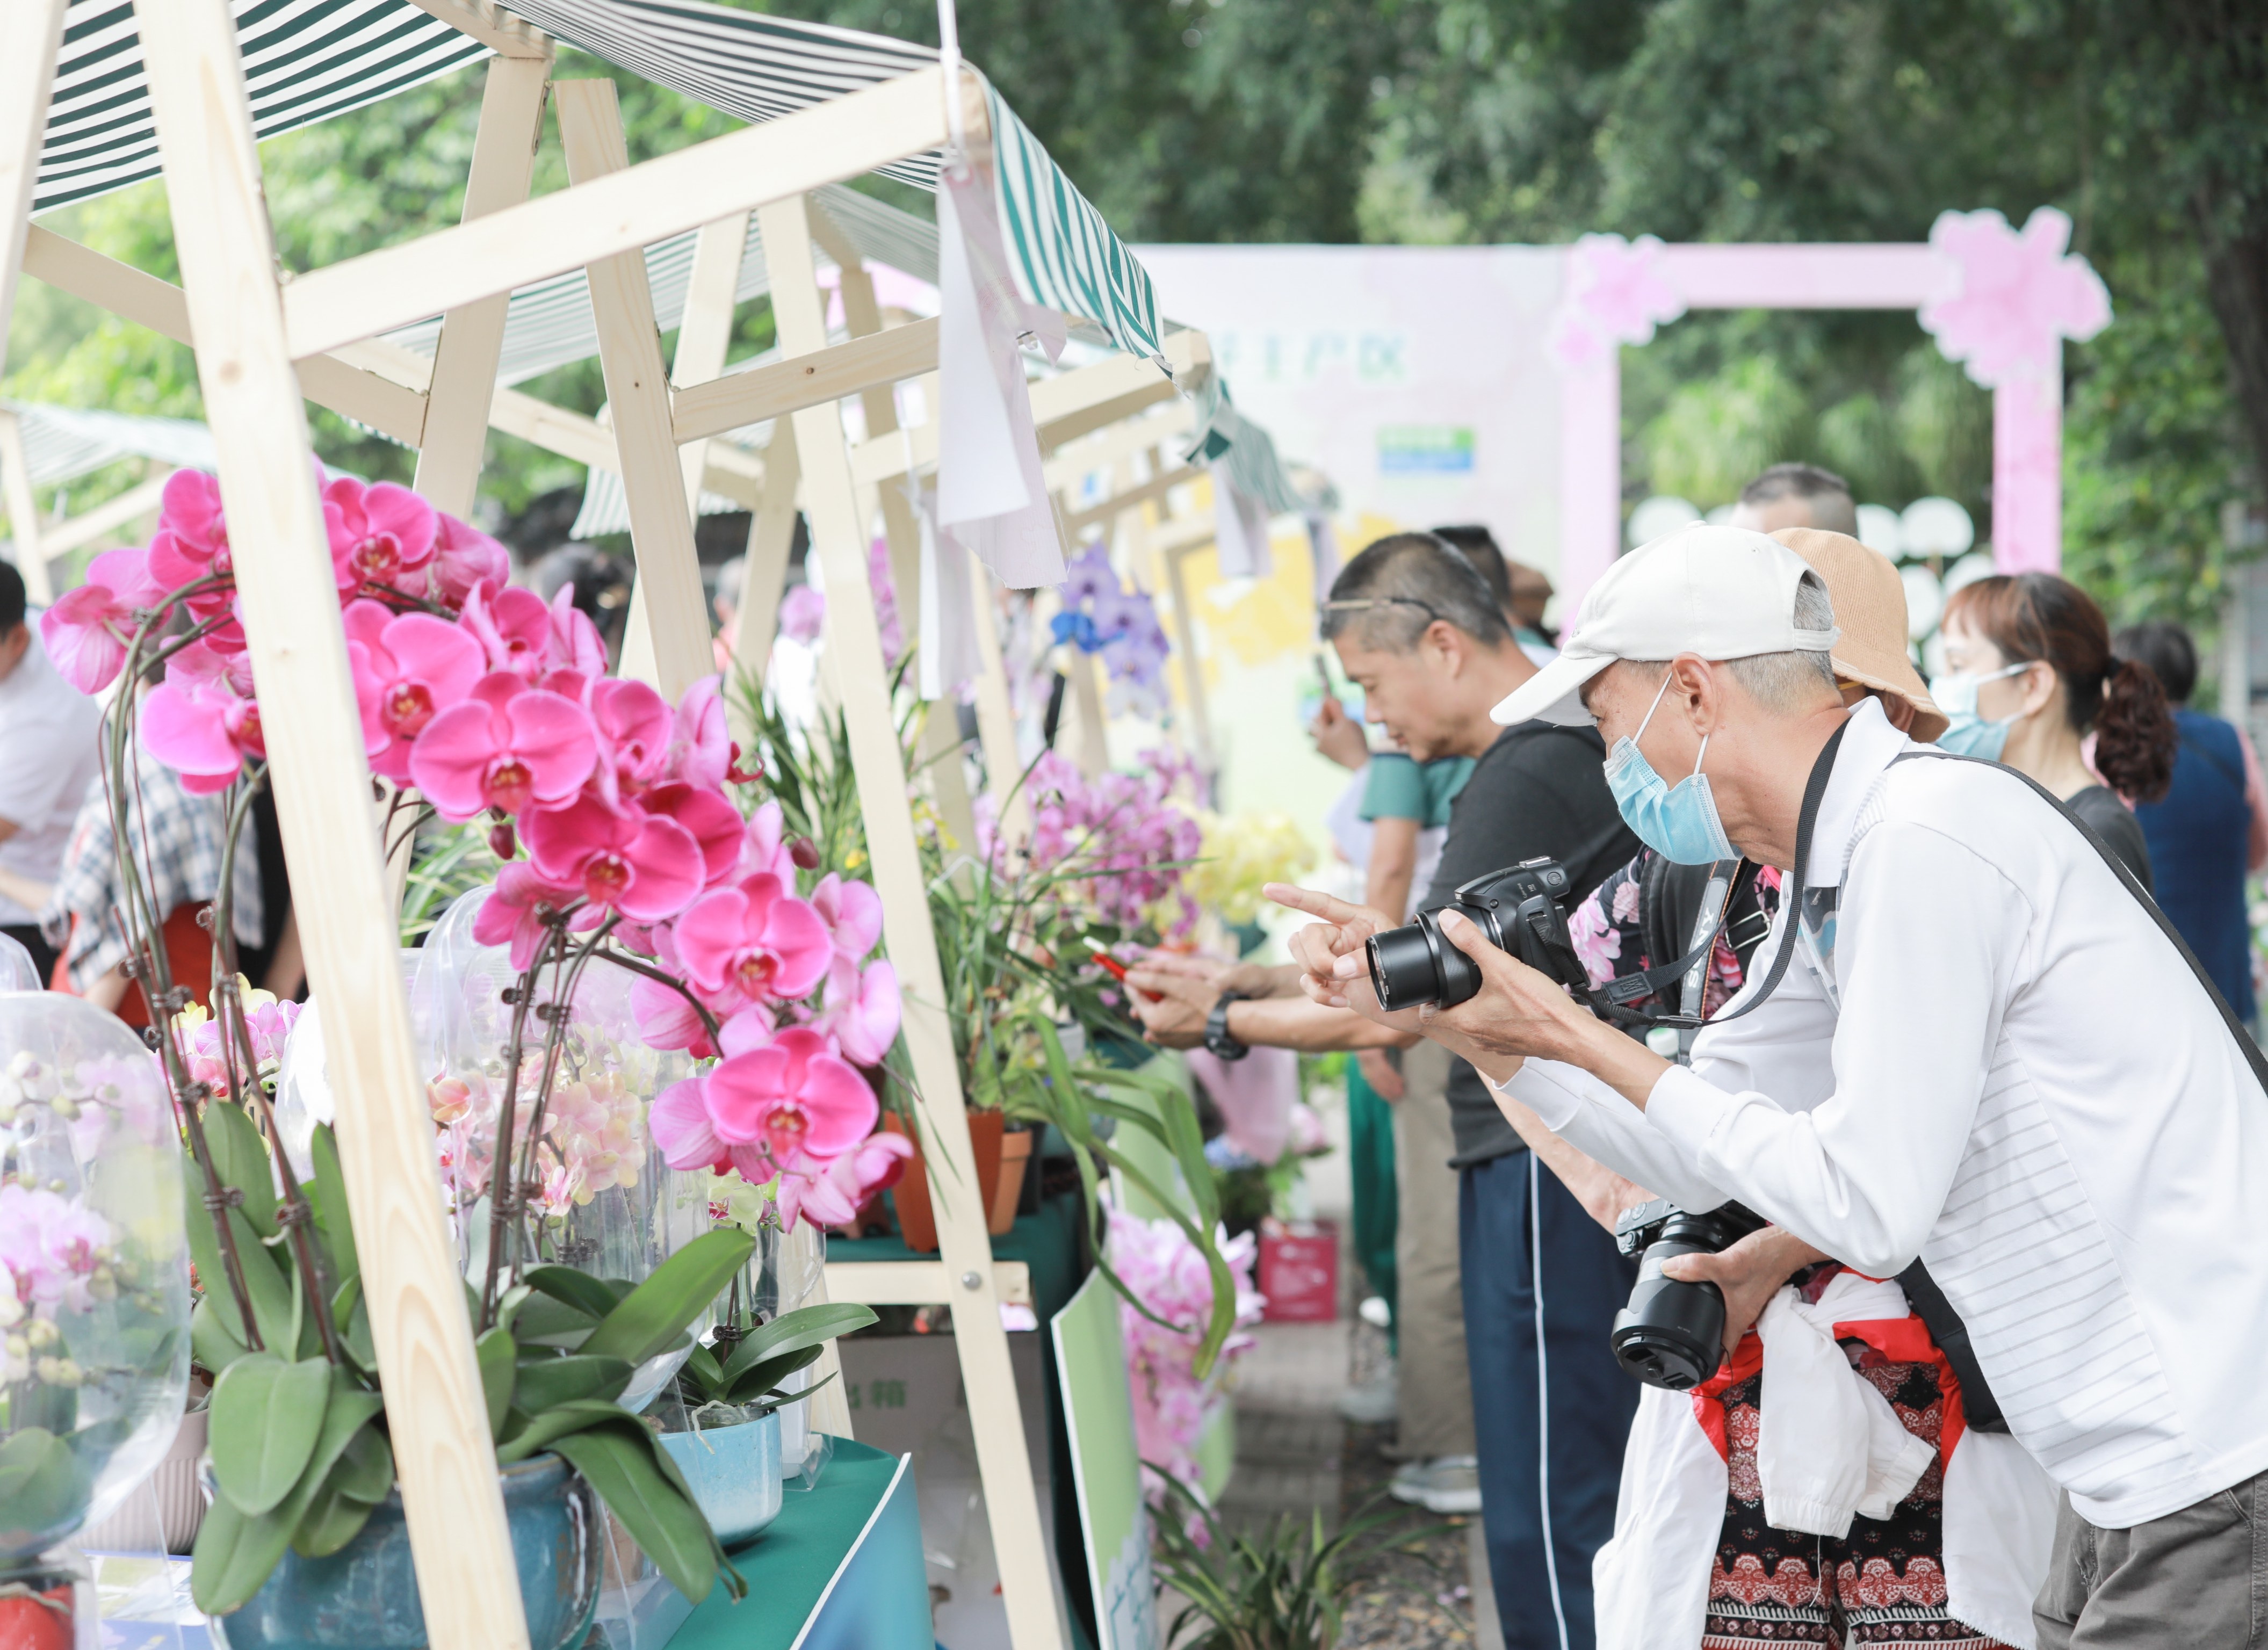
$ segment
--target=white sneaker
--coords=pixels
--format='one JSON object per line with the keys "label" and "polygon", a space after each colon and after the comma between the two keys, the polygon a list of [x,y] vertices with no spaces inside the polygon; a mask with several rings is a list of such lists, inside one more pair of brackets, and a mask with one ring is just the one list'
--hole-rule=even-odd
{"label": "white sneaker", "polygon": [[1363,1300],[1359,1307],[1359,1315],[1364,1322],[1382,1330],[1390,1330],[1392,1323],[1391,1309],[1381,1296],[1371,1295]]}
{"label": "white sneaker", "polygon": [[1388,1490],[1395,1499],[1440,1514],[1472,1514],[1479,1513],[1483,1505],[1476,1455],[1459,1455],[1407,1463],[1396,1472]]}
{"label": "white sneaker", "polygon": [[1388,1363],[1381,1374],[1370,1381],[1347,1389],[1339,1397],[1336,1405],[1338,1414],[1347,1422],[1366,1425],[1378,1425],[1393,1422],[1398,1416],[1398,1381],[1395,1365]]}

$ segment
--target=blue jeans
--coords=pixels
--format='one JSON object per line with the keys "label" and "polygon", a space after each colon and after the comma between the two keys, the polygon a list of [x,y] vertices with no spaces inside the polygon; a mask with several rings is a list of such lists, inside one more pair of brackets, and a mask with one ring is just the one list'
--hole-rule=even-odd
{"label": "blue jeans", "polygon": [[[1638,1403],[1639,1385],[1616,1365],[1608,1344],[1613,1318],[1627,1300],[1637,1271],[1557,1178],[1523,1150],[1466,1168],[1461,1177],[1460,1243],[1465,1332],[1473,1391],[1485,1539],[1506,1650],[1593,1650],[1594,1633],[1591,1571],[1593,1556],[1612,1536],[1624,1447]],[[1537,1288],[1540,1277],[1544,1356],[1539,1368]]]}

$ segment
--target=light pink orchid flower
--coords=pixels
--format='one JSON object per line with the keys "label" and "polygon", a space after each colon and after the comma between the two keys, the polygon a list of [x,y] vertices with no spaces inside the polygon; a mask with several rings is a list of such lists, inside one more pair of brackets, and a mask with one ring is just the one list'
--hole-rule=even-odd
{"label": "light pink orchid flower", "polygon": [[408,781],[412,745],[443,708],[464,702],[485,672],[481,646],[459,626],[423,612],[396,615],[379,602],[364,600],[349,603],[343,615],[351,671],[372,771],[398,783]]}
{"label": "light pink orchid flower", "polygon": [[447,606],[460,609],[476,589],[492,594],[504,587],[511,577],[508,553],[495,539],[454,517],[445,513],[438,515],[431,571],[436,595]]}
{"label": "light pink orchid flower", "polygon": [[563,802],[575,795],[589,777],[597,760],[597,743],[588,715],[581,706],[559,696],[528,688],[514,674],[497,670],[475,681],[467,701],[444,708],[417,737],[410,755],[410,777],[445,819],[461,822],[490,807],[515,815],[534,806]]}
{"label": "light pink orchid flower", "polygon": [[150,575],[147,550],[124,547],[99,555],[89,565],[86,582],[60,597],[40,618],[42,645],[59,674],[83,693],[93,694],[110,685],[123,667],[128,646],[136,627],[136,609],[152,605],[165,594]]}
{"label": "light pink orchid flower", "polygon": [[[149,573],[165,592],[176,591],[194,582],[233,571],[217,478],[205,472],[180,468],[168,477],[163,491],[158,528],[149,549]],[[227,609],[230,595],[224,588],[190,600],[189,608],[202,618]]]}
{"label": "light pink orchid flower", "polygon": [[691,834],[674,821],[586,793],[561,807],[531,812],[521,826],[534,866],[547,877],[578,888],[591,902],[640,922],[658,922],[677,916],[703,888],[703,878],[700,848]]}
{"label": "light pink orchid flower", "polygon": [[608,664],[603,641],[593,622],[573,605],[574,587],[571,583],[563,586],[553,599],[547,615],[547,666],[553,669],[571,669],[593,680],[605,676]]}
{"label": "light pink orchid flower", "polygon": [[709,1073],[705,1097],[711,1131],[727,1145],[759,1145],[774,1165],[790,1166],[804,1156],[827,1160],[853,1148],[873,1131],[880,1109],[872,1089],[846,1062],[828,1051],[824,1038],[806,1028],[783,1030],[770,1044],[728,1057]]}
{"label": "light pink orchid flower", "polygon": [[696,681],[683,695],[674,714],[673,733],[664,777],[701,788],[714,789],[725,784],[733,764],[734,747],[730,736],[718,677],[711,675]]}
{"label": "light pink orchid flower", "polygon": [[748,819],[735,880],[767,873],[777,878],[784,888],[792,890],[796,885],[796,867],[791,849],[785,841],[783,809],[777,800],[768,800],[757,807]]}
{"label": "light pink orchid flower", "polygon": [[233,783],[245,758],[264,759],[266,754],[258,704],[252,693],[248,667],[243,658],[225,656],[199,641],[183,647],[168,660],[166,680],[151,691],[139,710],[138,723],[142,744],[153,757],[180,774],[184,789],[195,794],[216,793]]}
{"label": "light pink orchid flower", "polygon": [[843,1057],[857,1065],[870,1067],[880,1064],[895,1040],[902,1017],[902,994],[892,963],[880,959],[862,971],[838,957],[829,969],[824,1010],[812,1027],[834,1038]]}
{"label": "light pink orchid flower", "polygon": [[550,616],[540,597],[526,589],[508,586],[492,593],[476,588],[466,600],[460,621],[482,647],[490,671],[508,672],[530,681],[543,673],[547,666],[550,632]]}
{"label": "light pink orchid flower", "polygon": [[667,703],[654,689],[641,681],[600,677],[587,680],[585,700],[600,740],[601,780],[612,795],[635,797],[660,778],[671,741],[674,720]]}
{"label": "light pink orchid flower", "polygon": [[427,569],[435,554],[437,519],[433,507],[416,492],[392,482],[368,485],[350,476],[339,476],[322,489],[336,583],[342,596],[369,585],[423,595],[428,583]]}
{"label": "light pink orchid flower", "polygon": [[534,962],[548,932],[544,920],[545,912],[563,910],[577,897],[578,888],[549,880],[529,864],[515,863],[504,866],[492,890],[475,917],[472,937],[483,946],[509,945],[511,967],[524,973]]}
{"label": "light pink orchid flower", "polygon": [[876,1133],[830,1160],[818,1161],[806,1156],[795,1168],[782,1173],[777,1200],[784,1226],[792,1230],[799,1217],[817,1226],[845,1226],[854,1219],[859,1207],[876,1193],[896,1182],[913,1153],[912,1143],[899,1134]]}
{"label": "light pink orchid flower", "polygon": [[700,896],[673,925],[675,945],[689,981],[715,1006],[738,1007],[746,1003],[792,999],[807,995],[823,979],[833,952],[827,929],[810,904],[787,893],[777,877],[763,873]]}
{"label": "light pink orchid flower", "polygon": [[829,930],[836,954],[853,964],[864,959],[880,941],[884,913],[880,897],[870,883],[856,880],[846,880],[830,871],[813,890],[808,899]]}

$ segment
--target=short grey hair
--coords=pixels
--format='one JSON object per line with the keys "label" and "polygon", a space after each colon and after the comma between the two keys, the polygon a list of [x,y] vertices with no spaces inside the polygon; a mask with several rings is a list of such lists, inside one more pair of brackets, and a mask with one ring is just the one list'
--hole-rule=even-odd
{"label": "short grey hair", "polygon": [[1818,466],[1796,461],[1772,465],[1756,477],[1741,491],[1740,504],[1756,507],[1792,497],[1803,498],[1810,507],[1814,528],[1856,536],[1857,528],[1854,502],[1849,484],[1841,475]]}
{"label": "short grey hair", "polygon": [[1511,630],[1487,579],[1458,549],[1432,533],[1395,534],[1374,541],[1350,561],[1335,579],[1321,616],[1321,634],[1326,642],[1349,632],[1365,647],[1395,652],[1411,652],[1434,620],[1443,621],[1491,649],[1511,643]]}
{"label": "short grey hair", "polygon": [[[1776,712],[1792,713],[1807,710],[1819,700],[1821,687],[1839,696],[1839,683],[1830,650],[1790,650],[1721,661],[1729,674],[1763,708]],[[1830,597],[1818,574],[1807,571],[1797,586],[1792,617],[1798,630],[1831,631],[1835,625]],[[1639,670],[1666,671],[1669,661],[1624,661]]]}

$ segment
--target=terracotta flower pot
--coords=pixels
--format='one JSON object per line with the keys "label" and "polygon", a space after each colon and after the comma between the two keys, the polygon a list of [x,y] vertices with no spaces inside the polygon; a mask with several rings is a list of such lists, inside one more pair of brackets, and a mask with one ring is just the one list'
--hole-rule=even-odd
{"label": "terracotta flower pot", "polygon": [[1008,1234],[1013,1228],[1026,1175],[1039,1136],[1030,1129],[1005,1131],[1001,1138],[1001,1156],[997,1184],[988,1200],[988,1232],[994,1236]]}
{"label": "terracotta flower pot", "polygon": [[[891,1114],[884,1117],[884,1128],[911,1139],[915,1154],[894,1190],[901,1234],[909,1248],[918,1253],[935,1253],[939,1247],[932,1195],[925,1158],[918,1136],[910,1132],[900,1117]],[[979,1205],[988,1212],[988,1229],[1003,1233],[1008,1227],[991,1225],[1002,1180],[1005,1118],[998,1111],[970,1111],[967,1116],[977,1173]],[[949,1186],[943,1194],[947,1198],[968,1195],[966,1188]],[[1023,1161],[1020,1156],[1016,1174],[1016,1190],[1020,1191]],[[1012,1224],[1013,1196],[1008,1205]]]}

